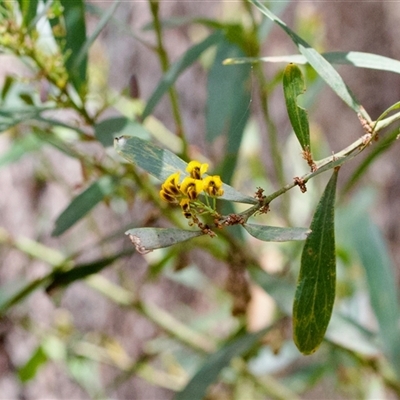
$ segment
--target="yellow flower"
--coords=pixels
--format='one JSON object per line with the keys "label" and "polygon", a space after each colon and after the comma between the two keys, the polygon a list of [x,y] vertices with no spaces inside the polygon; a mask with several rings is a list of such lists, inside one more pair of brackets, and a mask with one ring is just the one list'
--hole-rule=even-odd
{"label": "yellow flower", "polygon": [[177,201],[177,197],[181,196],[179,181],[180,174],[181,173],[177,172],[168,177],[162,185],[161,187],[161,191],[159,193],[160,197],[165,201],[172,203],[176,203]]}
{"label": "yellow flower", "polygon": [[187,198],[185,198],[181,200],[180,205],[182,209],[183,214],[185,217],[186,218],[191,218],[192,216],[192,214],[190,210],[190,200]]}
{"label": "yellow flower", "polygon": [[200,179],[203,174],[207,172],[208,168],[208,164],[204,163],[204,165],[197,161],[190,161],[188,165],[186,169],[186,170],[190,175],[191,178],[196,179]]}
{"label": "yellow flower", "polygon": [[191,200],[195,200],[203,189],[203,184],[202,180],[195,179],[191,177],[186,177],[182,182],[181,186],[180,187],[181,192]]}
{"label": "yellow flower", "polygon": [[162,189],[159,193],[160,196],[162,200],[163,200],[170,203],[177,203],[177,199],[172,195],[163,190]]}
{"label": "yellow flower", "polygon": [[213,197],[216,197],[221,196],[224,194],[224,190],[222,188],[222,181],[220,177],[221,176],[216,175],[214,176],[207,176],[203,181],[203,190],[209,195]]}

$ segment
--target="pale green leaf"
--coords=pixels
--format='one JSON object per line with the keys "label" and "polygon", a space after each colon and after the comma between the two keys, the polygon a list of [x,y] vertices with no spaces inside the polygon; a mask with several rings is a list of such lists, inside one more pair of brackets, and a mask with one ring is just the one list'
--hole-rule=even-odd
{"label": "pale green leaf", "polygon": [[[362,52],[348,51],[350,52],[332,52],[320,53],[329,63],[333,64],[350,65],[356,67],[400,73],[400,61],[395,59],[375,54]],[[224,61],[224,64],[237,64],[261,62],[280,63],[284,63],[307,64],[308,62],[306,57],[300,54],[295,54],[293,55],[287,55],[263,57],[251,57],[231,58]]]}
{"label": "pale green leaf", "polygon": [[251,235],[262,241],[271,241],[275,242],[294,241],[305,240],[311,232],[308,228],[289,228],[269,226],[264,225],[252,224],[244,224],[243,226],[247,231]]}
{"label": "pale green leaf", "polygon": [[144,254],[153,250],[166,247],[203,235],[203,234],[200,230],[194,231],[186,230],[175,228],[154,228],[148,227],[146,228],[136,228],[128,230],[125,234],[129,236],[130,239],[139,253]]}

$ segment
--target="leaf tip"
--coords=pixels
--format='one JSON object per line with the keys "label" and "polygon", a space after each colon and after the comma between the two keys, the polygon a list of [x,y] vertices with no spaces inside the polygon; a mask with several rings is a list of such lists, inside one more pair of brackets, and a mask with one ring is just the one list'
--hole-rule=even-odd
{"label": "leaf tip", "polygon": [[142,243],[142,241],[139,236],[131,234],[132,233],[127,232],[126,234],[127,234],[132,243],[135,247],[137,252],[143,255],[151,252],[152,250],[147,249]]}

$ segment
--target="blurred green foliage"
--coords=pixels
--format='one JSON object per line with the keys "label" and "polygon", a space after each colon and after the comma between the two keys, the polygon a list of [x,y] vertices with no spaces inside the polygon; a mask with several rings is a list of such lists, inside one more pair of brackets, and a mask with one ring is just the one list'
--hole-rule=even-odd
{"label": "blurred green foliage", "polygon": [[[381,131],[399,120],[397,102],[373,122],[332,64],[342,64],[400,73],[400,62],[373,54],[354,52],[321,54],[278,18],[286,3],[271,3],[269,8],[257,0],[238,2],[236,21],[199,18],[162,19],[162,2],[148,0],[150,22],[132,36],[157,55],[162,73],[150,98],[142,100],[137,89],[114,94],[111,89],[95,94],[88,70],[99,68],[88,54],[106,25],[119,23],[114,16],[119,4],[118,0],[104,10],[82,0],[24,1],[0,3],[0,56],[11,56],[29,69],[28,77],[13,73],[4,77],[1,91],[0,130],[8,139],[8,147],[0,156],[0,169],[17,167],[25,158],[38,157],[42,169],[36,183],[51,181],[67,189],[70,202],[51,224],[35,227],[33,238],[0,225],[0,255],[12,252],[24,255],[27,263],[40,262],[46,271],[34,280],[21,273],[17,278],[0,282],[0,316],[28,334],[37,345],[26,360],[15,367],[21,387],[40,376],[45,368],[55,363],[91,398],[114,397],[121,385],[137,376],[150,385],[169,390],[171,398],[192,400],[206,398],[297,399],[316,386],[332,382],[340,395],[368,399],[373,391],[400,394],[400,342],[398,294],[387,244],[368,212],[371,204],[368,190],[355,191],[349,202],[335,202],[338,169],[373,144],[371,151],[340,190],[339,195],[354,187],[372,163],[396,141],[397,129],[386,134],[375,144]],[[79,282],[99,294],[118,309],[144,318],[157,328],[155,337],[141,344],[141,353],[135,358],[119,343],[118,336],[95,330],[88,335],[79,329],[61,304],[67,288]],[[220,214],[199,231],[189,227],[179,208],[165,204],[159,196],[160,183],[177,170],[184,176],[187,161],[199,157],[209,160],[224,182],[224,194],[218,201]],[[306,110],[297,103],[306,86],[317,97],[322,79],[360,120],[360,138],[339,152],[317,159],[328,148],[324,137],[315,140]],[[192,149],[181,113],[184,106],[175,85],[183,72],[200,63],[207,79],[204,141],[209,148],[218,148],[218,153],[201,154]],[[186,302],[176,299],[172,311],[159,307],[143,288],[156,286],[164,279],[202,296],[210,303],[210,312],[185,311]],[[166,48],[164,30],[200,26],[204,35],[172,63]],[[83,180],[76,197],[73,189],[51,166],[49,154],[61,154],[78,164]],[[301,54],[263,57],[262,50],[274,25],[283,30]],[[28,297],[40,291],[51,300],[57,318],[44,328],[26,307]],[[292,131],[283,142],[270,103],[274,92],[283,90]],[[146,263],[145,277],[139,285],[122,273],[112,280],[105,272],[132,268],[133,260]],[[168,94],[175,126],[173,132],[154,117],[159,101]],[[357,314],[360,296],[368,296],[378,327],[372,330]],[[207,276],[201,267],[203,257],[224,269],[225,286]],[[260,105],[258,115],[267,129],[268,155],[262,154],[259,147],[265,128],[257,125],[252,103],[256,96]],[[94,215],[100,204],[107,208],[107,226],[100,227]],[[249,302],[257,287],[269,294],[270,300]],[[331,170],[334,174],[324,190],[317,182],[321,173]],[[268,79],[261,62],[282,63]],[[264,269],[266,253],[272,254],[279,272]],[[102,380],[101,366],[111,366],[113,379]],[[149,29],[154,35],[155,46],[147,43],[140,35]],[[98,20],[91,34],[87,33],[86,15]],[[268,171],[262,167],[266,157],[270,159]],[[286,192],[297,189],[296,200]],[[299,141],[295,150],[291,144],[294,137]],[[135,248],[123,232],[134,238]],[[94,145],[101,157],[89,150]],[[292,313],[295,341],[291,335]],[[307,189],[312,197],[301,197]],[[215,232],[216,238],[201,234]],[[44,35],[50,45],[43,45]],[[254,217],[258,224],[247,222]]]}

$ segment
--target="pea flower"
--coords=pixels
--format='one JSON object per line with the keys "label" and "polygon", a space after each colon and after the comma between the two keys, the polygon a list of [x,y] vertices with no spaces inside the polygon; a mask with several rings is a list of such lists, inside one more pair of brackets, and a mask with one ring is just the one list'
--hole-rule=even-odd
{"label": "pea flower", "polygon": [[219,175],[216,175],[212,176],[207,176],[203,181],[203,189],[209,196],[214,197],[222,196],[224,194],[224,190],[222,188],[222,184],[223,184],[221,179]]}
{"label": "pea flower", "polygon": [[208,165],[207,163],[201,164],[200,162],[196,161],[190,161],[188,165],[186,169],[186,170],[190,175],[191,178],[196,179],[202,179],[201,176],[205,173],[206,173],[208,169]]}
{"label": "pea flower", "polygon": [[179,184],[180,173],[176,172],[168,177],[161,187],[161,191],[159,193],[161,198],[165,201],[172,203],[176,203],[178,202],[178,198],[181,197],[180,185]]}
{"label": "pea flower", "polygon": [[203,181],[199,179],[197,179],[190,177],[186,177],[182,182],[180,189],[183,195],[187,196],[189,200],[195,200],[203,189]]}

